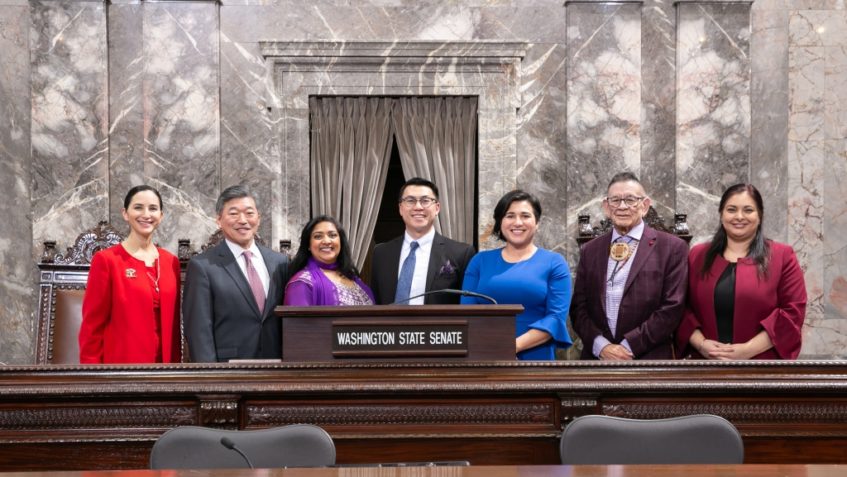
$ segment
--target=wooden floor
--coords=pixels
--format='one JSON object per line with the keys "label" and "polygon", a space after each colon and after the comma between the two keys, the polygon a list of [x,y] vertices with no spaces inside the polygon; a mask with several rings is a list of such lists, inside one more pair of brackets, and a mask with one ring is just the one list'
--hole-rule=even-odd
{"label": "wooden floor", "polygon": [[584,362],[409,363],[395,364],[273,364],[69,367],[0,367],[0,470],[146,469],[151,445],[163,431],[184,424],[236,429],[251,429],[302,422],[323,426],[336,440],[339,464],[352,463],[468,460],[474,465],[557,465],[560,430],[573,418],[590,413],[637,418],[657,418],[708,412],[728,418],[743,434],[747,463],[847,463],[847,365],[836,362],[775,362],[712,364],[696,362],[659,362],[618,365]]}

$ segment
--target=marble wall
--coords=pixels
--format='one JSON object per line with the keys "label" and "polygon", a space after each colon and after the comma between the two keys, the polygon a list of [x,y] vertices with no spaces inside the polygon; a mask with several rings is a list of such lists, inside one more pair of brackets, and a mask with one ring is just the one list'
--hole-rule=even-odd
{"label": "marble wall", "polygon": [[23,363],[33,360],[34,263],[46,238],[68,247],[79,232],[106,217],[119,226],[123,194],[132,185],[149,182],[164,192],[166,217],[159,234],[160,244],[175,251],[179,237],[202,243],[214,228],[214,199],[222,188],[243,181],[257,190],[264,216],[260,233],[271,243],[294,237],[308,214],[308,119],[305,99],[311,94],[472,94],[480,96],[480,236],[487,247],[494,200],[516,185],[537,192],[545,208],[539,242],[576,262],[575,225],[577,213],[601,217],[599,203],[610,175],[625,167],[641,175],[661,214],[687,211],[696,240],[708,238],[716,223],[716,203],[724,186],[737,181],[754,181],[766,195],[766,229],[771,237],[793,244],[805,269],[810,297],[803,357],[843,357],[847,332],[847,233],[841,177],[847,164],[847,8],[842,0],[673,1],[669,0],[315,0],[143,1],[139,0],[0,0],[0,165],[0,184],[11,198],[0,205],[4,220],[0,232],[0,301],[0,362]]}

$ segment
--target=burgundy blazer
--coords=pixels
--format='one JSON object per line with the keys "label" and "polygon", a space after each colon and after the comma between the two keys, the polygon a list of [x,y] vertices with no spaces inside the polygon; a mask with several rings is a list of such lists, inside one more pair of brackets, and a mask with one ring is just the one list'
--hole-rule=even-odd
{"label": "burgundy blazer", "polygon": [[687,264],[688,246],[683,240],[675,236],[645,226],[644,231],[625,286],[615,334],[610,332],[605,311],[607,266],[611,241],[611,231],[583,245],[577,270],[574,293],[570,313],[573,327],[583,342],[582,359],[596,359],[592,352],[592,345],[597,336],[602,335],[613,344],[619,344],[626,338],[636,359],[673,359],[673,334],[680,322],[684,310],[688,268]]}
{"label": "burgundy blazer", "polygon": [[[800,351],[807,296],[803,274],[793,249],[788,245],[769,240],[770,252],[767,275],[759,278],[756,265],[752,259],[742,258],[737,261],[733,326],[733,343],[745,343],[764,329],[775,346],[753,358],[756,359],[796,359]],[[693,247],[689,256],[689,285],[688,300],[684,316],[677,334],[677,345],[683,357],[690,353],[695,357],[702,357],[689,346],[689,340],[695,329],[699,329],[707,339],[718,340],[717,327],[714,306],[714,291],[717,282],[729,263],[720,255],[716,257],[709,272],[704,278],[700,273],[710,243],[704,243]]]}

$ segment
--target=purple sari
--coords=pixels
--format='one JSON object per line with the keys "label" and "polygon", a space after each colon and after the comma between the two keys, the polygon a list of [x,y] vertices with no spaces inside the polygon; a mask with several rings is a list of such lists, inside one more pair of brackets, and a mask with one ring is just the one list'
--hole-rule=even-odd
{"label": "purple sari", "polygon": [[[322,269],[335,270],[339,267],[337,263],[327,264],[318,261],[310,257],[305,268],[294,275],[286,286],[284,304],[294,306],[336,306],[348,304],[346,300],[339,299],[339,295],[344,293],[341,286],[335,284],[323,273]],[[352,279],[357,287],[367,296],[371,304],[374,303],[373,293],[367,285],[363,283],[359,277],[353,277]],[[307,280],[305,275],[307,272],[309,276]]]}

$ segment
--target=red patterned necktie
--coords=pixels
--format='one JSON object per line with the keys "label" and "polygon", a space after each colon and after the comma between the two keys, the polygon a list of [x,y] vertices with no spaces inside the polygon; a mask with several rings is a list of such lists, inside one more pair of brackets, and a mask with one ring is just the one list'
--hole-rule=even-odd
{"label": "red patterned necktie", "polygon": [[260,312],[264,312],[264,307],[266,296],[262,282],[257,271],[253,265],[251,259],[252,255],[251,251],[244,251],[243,254],[245,258],[248,282],[255,299]]}

